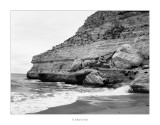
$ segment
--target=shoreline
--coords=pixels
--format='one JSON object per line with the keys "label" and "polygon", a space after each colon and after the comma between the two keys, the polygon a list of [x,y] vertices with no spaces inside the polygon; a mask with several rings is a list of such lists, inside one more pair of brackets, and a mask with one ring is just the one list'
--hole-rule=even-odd
{"label": "shoreline", "polygon": [[[129,95],[129,98],[137,99],[135,101],[131,102],[123,102],[125,101],[119,102],[113,102],[107,101],[100,104],[91,104],[90,101],[85,100],[78,100],[74,103],[66,105],[55,107],[47,108],[49,109],[45,110],[35,113],[30,113],[33,114],[149,114],[149,96],[147,93],[146,95],[142,94],[143,95]],[[115,96],[111,98],[121,99],[120,98],[124,99],[124,100],[128,98],[128,94],[127,96]]]}

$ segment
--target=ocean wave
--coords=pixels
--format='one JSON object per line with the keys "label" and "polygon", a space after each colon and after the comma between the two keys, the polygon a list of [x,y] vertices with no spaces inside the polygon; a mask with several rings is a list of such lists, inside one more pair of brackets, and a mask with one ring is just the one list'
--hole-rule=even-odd
{"label": "ocean wave", "polygon": [[88,92],[82,92],[78,95],[82,97],[85,96],[114,96],[123,95],[127,95],[131,94],[129,93],[128,92],[130,88],[129,86],[124,86],[116,89],[102,88],[94,88],[90,90],[92,91]]}
{"label": "ocean wave", "polygon": [[[98,97],[107,96],[114,96],[123,95],[127,95],[129,94],[128,91],[130,88],[129,86],[124,86],[116,89],[100,88],[91,88],[75,86],[71,86],[70,85],[67,87],[74,87],[76,88],[69,91],[57,91],[53,93],[45,93],[40,96],[39,94],[33,94],[25,93],[27,94],[22,93],[12,92],[11,95],[11,114],[20,114],[33,113],[48,109],[48,108],[53,107],[70,104],[76,102],[77,99],[87,99],[87,97],[92,96]],[[66,84],[65,86],[67,86]]]}
{"label": "ocean wave", "polygon": [[[77,100],[77,97],[72,95],[73,93],[66,92],[64,93],[65,92],[61,93],[63,92],[59,92],[55,94],[54,95],[50,93],[44,93],[46,94],[42,96],[44,97],[38,97],[38,95],[36,95],[32,94],[26,97],[18,95],[18,100],[17,100],[13,102],[11,102],[11,114],[20,114],[33,113],[41,111],[49,108],[50,107],[54,107],[62,105],[65,105],[73,103]],[[23,102],[22,100],[23,98]]]}

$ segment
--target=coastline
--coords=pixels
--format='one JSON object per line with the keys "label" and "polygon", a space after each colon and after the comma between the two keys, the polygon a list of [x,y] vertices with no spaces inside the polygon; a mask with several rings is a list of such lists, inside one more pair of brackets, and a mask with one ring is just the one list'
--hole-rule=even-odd
{"label": "coastline", "polygon": [[[141,95],[129,95],[130,98],[136,99],[135,101],[131,102],[123,102],[125,101],[119,102],[111,102],[107,101],[103,103],[105,104],[100,105],[96,105],[89,103],[89,101],[85,100],[87,101],[82,100],[78,100],[74,103],[67,105],[60,106],[56,107],[49,108],[46,110],[35,113],[32,114],[149,114],[149,94],[143,94]],[[128,98],[128,94],[127,96],[115,96],[111,98],[116,98],[116,99],[120,98],[126,100],[124,99]]]}

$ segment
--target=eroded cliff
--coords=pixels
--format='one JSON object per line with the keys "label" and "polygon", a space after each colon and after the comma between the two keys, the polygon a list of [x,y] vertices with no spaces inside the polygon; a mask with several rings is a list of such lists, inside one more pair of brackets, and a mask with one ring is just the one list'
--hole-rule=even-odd
{"label": "eroded cliff", "polygon": [[39,78],[38,73],[53,73],[61,71],[61,72],[70,71],[71,67],[74,60],[75,59],[79,58],[83,60],[90,60],[98,58],[105,55],[114,53],[116,49],[120,46],[124,44],[130,44],[140,51],[139,52],[143,58],[145,63],[149,61],[149,11],[98,11],[90,16],[85,20],[84,25],[79,28],[75,35],[58,45],[53,47],[52,50],[48,50],[48,51],[35,56],[32,59],[33,67],[28,71],[27,76],[29,78]]}

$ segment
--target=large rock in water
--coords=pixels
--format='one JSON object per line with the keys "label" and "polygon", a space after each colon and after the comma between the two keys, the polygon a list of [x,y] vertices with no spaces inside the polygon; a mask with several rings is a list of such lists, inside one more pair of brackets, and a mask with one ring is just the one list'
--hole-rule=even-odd
{"label": "large rock in water", "polygon": [[98,73],[99,72],[92,72],[86,76],[84,80],[84,84],[87,85],[94,85],[103,86],[104,84],[104,82],[103,82],[105,79],[101,77]]}
{"label": "large rock in water", "polygon": [[138,50],[135,49],[130,46],[131,45],[126,44],[124,45],[123,45],[117,49],[117,51],[113,56],[112,58],[113,62],[117,68],[132,68],[134,65],[134,67],[138,66],[137,67],[142,63],[143,59],[138,53]]}

